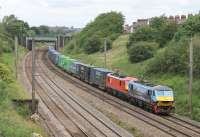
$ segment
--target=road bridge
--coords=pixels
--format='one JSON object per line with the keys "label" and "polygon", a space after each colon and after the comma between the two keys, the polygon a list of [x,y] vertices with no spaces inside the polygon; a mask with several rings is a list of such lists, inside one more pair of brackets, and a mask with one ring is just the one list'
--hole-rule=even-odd
{"label": "road bridge", "polygon": [[26,37],[25,40],[25,47],[29,49],[30,51],[32,48],[32,43],[34,39],[34,42],[42,42],[51,43],[51,45],[53,45],[57,51],[59,48],[63,48],[65,44],[65,40],[69,40],[71,39],[71,35],[70,37],[68,36],[63,36],[51,37],[47,37],[37,36],[35,37]]}

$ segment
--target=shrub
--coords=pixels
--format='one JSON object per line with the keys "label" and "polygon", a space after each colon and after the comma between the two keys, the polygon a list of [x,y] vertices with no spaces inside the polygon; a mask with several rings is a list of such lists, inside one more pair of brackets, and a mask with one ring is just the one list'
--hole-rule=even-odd
{"label": "shrub", "polygon": [[11,82],[11,73],[9,68],[4,64],[0,63],[0,80],[6,81],[7,82]]}
{"label": "shrub", "polygon": [[[163,52],[161,52],[155,56],[155,57],[149,64],[147,70],[150,73],[156,73],[161,72],[166,73],[166,72],[183,74],[188,73],[189,59],[189,39],[183,38],[181,40],[177,42],[175,41],[170,44]],[[200,55],[200,43],[199,45],[200,40],[199,39],[200,37],[194,37],[193,44],[194,50],[194,54],[193,58],[194,60],[194,64],[193,69],[195,76],[200,76],[200,61],[199,63]]]}
{"label": "shrub", "polygon": [[101,44],[101,42],[98,36],[95,35],[91,37],[92,38],[87,39],[83,46],[84,48],[85,53],[89,54],[94,53],[100,50]]}
{"label": "shrub", "polygon": [[0,54],[4,52],[9,53],[7,52],[12,52],[13,47],[13,43],[7,41],[0,37]]}
{"label": "shrub", "polygon": [[137,43],[132,44],[130,48],[128,49],[129,59],[132,63],[137,62],[143,61],[150,58],[154,56],[155,49],[159,45],[153,42],[149,43],[150,42],[139,42]]}
{"label": "shrub", "polygon": [[157,36],[157,31],[154,29],[148,26],[146,27],[142,27],[137,29],[135,33],[131,34],[129,40],[129,45],[130,47],[132,43],[142,41],[155,41],[155,40]]}
{"label": "shrub", "polygon": [[7,83],[2,81],[1,79],[0,82],[0,106],[5,99],[6,101],[7,95],[8,97],[8,92],[6,91]]}

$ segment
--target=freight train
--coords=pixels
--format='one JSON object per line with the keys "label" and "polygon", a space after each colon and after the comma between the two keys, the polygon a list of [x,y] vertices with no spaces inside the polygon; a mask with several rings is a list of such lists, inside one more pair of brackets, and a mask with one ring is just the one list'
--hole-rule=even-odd
{"label": "freight train", "polygon": [[121,75],[118,73],[113,72],[113,71],[82,63],[79,61],[63,55],[55,50],[51,47],[49,47],[48,52],[48,56],[51,61],[57,66],[68,73],[91,85],[99,88],[113,95],[121,98],[126,99],[131,103],[140,107],[144,108],[157,114],[170,114],[174,107],[174,101],[173,90],[167,86],[157,85],[142,81],[135,77],[130,77]]}

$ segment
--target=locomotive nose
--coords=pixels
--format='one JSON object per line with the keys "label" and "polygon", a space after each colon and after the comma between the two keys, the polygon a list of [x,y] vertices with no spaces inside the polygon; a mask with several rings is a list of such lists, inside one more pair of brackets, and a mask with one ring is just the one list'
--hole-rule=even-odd
{"label": "locomotive nose", "polygon": [[157,99],[157,101],[174,101],[173,97],[171,96],[158,96]]}

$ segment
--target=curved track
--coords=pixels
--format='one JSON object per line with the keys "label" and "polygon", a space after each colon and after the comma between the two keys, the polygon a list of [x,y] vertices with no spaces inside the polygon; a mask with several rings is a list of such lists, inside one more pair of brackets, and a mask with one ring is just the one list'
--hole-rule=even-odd
{"label": "curved track", "polygon": [[[108,119],[103,115],[94,109],[92,108],[83,101],[81,99],[74,97],[72,93],[68,90],[62,88],[56,83],[52,80],[52,78],[47,75],[42,65],[42,56],[44,52],[39,50],[35,53],[39,53],[36,57],[36,65],[38,69],[36,72],[37,92],[37,93],[42,101],[65,128],[69,134],[68,136],[77,137],[89,137],[102,136],[125,137],[131,137],[131,135],[127,132],[114,124]],[[27,67],[31,66],[31,56],[29,55],[26,59],[26,65]],[[27,77],[28,75],[30,82],[31,80],[31,69],[26,69]]]}
{"label": "curved track", "polygon": [[[104,93],[98,89],[91,86],[83,82],[78,80],[62,71],[52,64],[44,53],[43,60],[44,64],[48,67],[51,72],[69,82],[73,83],[73,84],[94,96],[95,96],[103,100],[107,103],[131,115],[132,116],[137,118],[149,124],[150,125],[155,127],[172,136],[180,136],[195,137],[199,137],[200,135],[200,129],[198,125],[191,122],[189,122],[183,119],[182,120],[179,118],[172,115],[173,116],[162,116],[164,117],[158,116],[153,114],[142,110],[143,109],[138,108],[118,99],[109,95]],[[47,75],[49,74],[44,74]]]}

